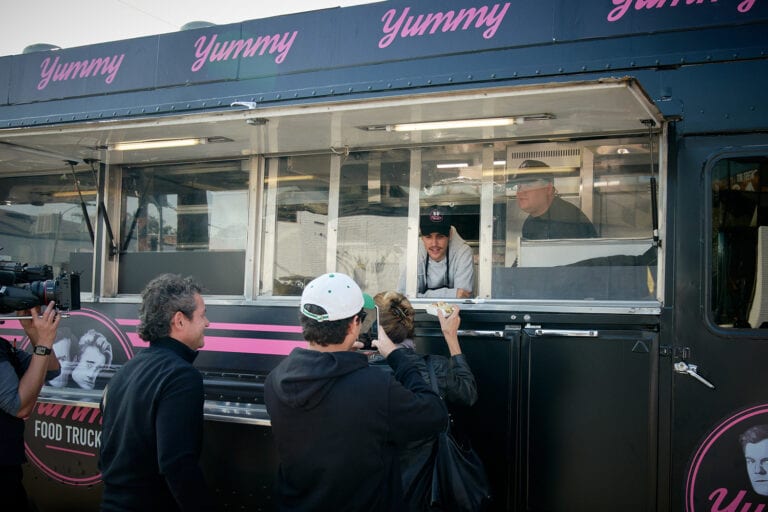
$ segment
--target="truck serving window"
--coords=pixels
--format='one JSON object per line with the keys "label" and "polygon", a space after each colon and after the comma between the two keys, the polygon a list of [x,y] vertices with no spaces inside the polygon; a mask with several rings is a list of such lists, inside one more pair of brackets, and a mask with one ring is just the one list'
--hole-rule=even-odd
{"label": "truck serving window", "polygon": [[92,229],[95,225],[97,197],[95,175],[89,171],[76,173],[77,185],[73,173],[66,170],[59,173],[33,176],[0,177],[0,245],[3,249],[0,253],[2,259],[32,266],[41,265],[51,265],[56,276],[62,271],[82,272],[80,286],[83,293],[91,290],[91,270],[93,255],[93,244],[86,220],[85,209]]}
{"label": "truck serving window", "polygon": [[245,251],[247,236],[248,186],[248,172],[241,169],[240,161],[227,164],[204,164],[131,168],[123,168],[121,189],[120,254],[118,293],[138,294],[150,279],[163,271],[196,276],[209,294],[242,295],[244,288]]}
{"label": "truck serving window", "polygon": [[482,142],[305,156],[290,156],[267,159],[263,204],[264,208],[261,296],[299,296],[305,284],[315,276],[328,271],[341,271],[353,276],[368,293],[398,289],[413,297],[432,296],[423,287],[424,257],[417,256],[423,243],[419,231],[419,216],[434,206],[450,213],[453,237],[460,237],[472,253],[466,264],[472,266],[471,296],[499,299],[652,300],[656,297],[657,249],[653,239],[651,176],[658,173],[658,160],[647,137],[549,143],[522,143],[514,141]]}
{"label": "truck serving window", "polygon": [[720,159],[712,168],[712,227],[711,312],[714,322],[721,327],[764,329],[768,324],[768,156],[740,156]]}
{"label": "truck serving window", "polygon": [[[495,194],[494,222],[501,225],[494,233],[493,297],[515,299],[628,300],[654,299],[656,294],[657,249],[653,239],[651,188],[651,177],[658,172],[657,157],[647,139],[611,139],[573,143],[515,144],[507,146],[501,165],[494,165],[494,183],[502,190]],[[504,234],[499,241],[497,233]]]}

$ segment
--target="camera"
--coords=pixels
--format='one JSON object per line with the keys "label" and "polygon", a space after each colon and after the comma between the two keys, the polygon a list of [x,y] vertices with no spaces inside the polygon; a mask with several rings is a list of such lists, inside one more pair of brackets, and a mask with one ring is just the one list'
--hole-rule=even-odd
{"label": "camera", "polygon": [[64,311],[80,309],[80,274],[63,272],[54,279],[52,267],[48,265],[30,266],[14,262],[2,261],[0,265],[0,314],[4,314],[27,309],[32,307],[46,304],[51,301],[55,301],[57,309]]}

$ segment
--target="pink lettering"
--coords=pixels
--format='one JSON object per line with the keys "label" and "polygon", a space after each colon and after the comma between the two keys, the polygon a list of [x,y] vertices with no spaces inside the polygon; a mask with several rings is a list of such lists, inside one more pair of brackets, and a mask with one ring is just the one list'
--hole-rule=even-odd
{"label": "pink lettering", "polygon": [[738,5],[737,9],[739,13],[745,13],[751,10],[755,3],[755,0],[744,0]]}
{"label": "pink lettering", "polygon": [[110,57],[95,58],[88,60],[61,63],[57,55],[54,60],[47,56],[42,62],[41,67],[40,80],[37,86],[37,90],[43,90],[52,82],[90,78],[99,75],[106,75],[105,83],[111,84],[117,75],[124,58],[125,54],[121,54]]}
{"label": "pink lettering", "polygon": [[42,416],[57,417],[63,405],[59,404],[47,403],[43,403],[37,402],[37,414]]}
{"label": "pink lettering", "polygon": [[93,409],[89,407],[76,407],[72,416],[73,421],[81,422],[85,422],[88,415]]}
{"label": "pink lettering", "polygon": [[710,510],[710,512],[762,512],[765,508],[765,504],[757,504],[753,511],[751,502],[746,502],[742,503],[747,493],[746,489],[738,492],[731,502],[722,509],[729,491],[724,488],[719,488],[712,492],[708,497],[709,501],[714,501]]}
{"label": "pink lettering", "polygon": [[102,423],[101,413],[99,407],[91,407],[77,406],[47,403],[37,403],[37,414],[40,416],[65,419],[69,416],[71,420],[76,422],[92,424],[98,419],[98,424]]}
{"label": "pink lettering", "polygon": [[73,410],[74,406],[70,405],[66,405],[64,408],[64,411],[62,415],[61,416],[62,419],[66,419],[70,412]]}
{"label": "pink lettering", "polygon": [[194,43],[196,59],[191,67],[191,71],[197,72],[208,62],[217,62],[242,58],[251,58],[257,55],[262,56],[267,53],[276,55],[274,60],[278,65],[284,61],[291,49],[297,35],[298,31],[268,36],[260,36],[253,38],[232,40],[221,43],[216,41],[219,35],[215,34],[210,37],[202,36]]}
{"label": "pink lettering", "polygon": [[397,9],[391,9],[386,12],[381,20],[383,24],[382,31],[384,35],[380,40],[378,46],[383,49],[390,45],[398,36],[402,38],[421,36],[428,34],[432,35],[439,31],[445,32],[464,31],[486,27],[482,35],[486,39],[494,38],[510,6],[509,2],[502,5],[498,4],[476,8],[462,9],[457,12],[453,10],[423,14],[417,16],[409,15],[410,7],[404,8],[398,17]]}
{"label": "pink lettering", "polygon": [[[670,0],[667,5],[667,0],[612,0],[613,7],[609,12],[606,19],[610,22],[615,22],[623,18],[633,5],[635,11],[664,8],[665,6],[670,8],[678,6],[682,2],[679,0]],[[741,0],[737,7],[737,11],[741,13],[745,13],[751,10],[757,0]],[[684,0],[683,4],[687,6],[717,3],[718,0]]]}
{"label": "pink lettering", "polygon": [[403,23],[405,18],[410,10],[410,7],[406,7],[398,19],[393,25],[392,22],[397,12],[395,9],[391,9],[386,12],[382,18],[382,22],[384,22],[383,32],[386,34],[379,42],[379,47],[382,48],[389,46],[396,37]]}

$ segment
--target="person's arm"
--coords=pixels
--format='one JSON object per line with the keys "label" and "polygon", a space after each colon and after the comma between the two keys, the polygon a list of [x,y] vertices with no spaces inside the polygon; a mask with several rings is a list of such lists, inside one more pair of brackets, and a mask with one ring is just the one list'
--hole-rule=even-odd
{"label": "person's arm", "polygon": [[459,344],[458,331],[460,324],[459,307],[454,304],[452,313],[446,317],[440,308],[437,312],[442,331],[451,356],[445,371],[446,386],[445,391],[445,398],[450,402],[471,406],[477,401],[477,391],[474,377]]}
{"label": "person's arm", "polygon": [[445,379],[445,399],[449,402],[466,406],[472,406],[477,401],[478,397],[477,389],[475,379],[464,354],[459,354],[450,358],[447,363]]}
{"label": "person's arm", "polygon": [[437,314],[443,335],[452,357],[462,353],[458,338],[458,330],[461,320],[459,314],[460,308],[456,305],[452,305],[453,309],[450,315],[446,317],[442,309],[437,308]]}
{"label": "person's arm", "polygon": [[39,307],[35,307],[29,310],[18,312],[19,316],[31,316],[31,319],[20,320],[23,327],[33,346],[42,346],[51,350],[48,356],[32,355],[29,366],[19,381],[18,392],[21,405],[15,416],[22,418],[30,416],[49,371],[55,371],[60,368],[58,360],[52,350],[53,343],[55,339],[57,328],[61,318],[51,301],[45,311],[41,316]]}
{"label": "person's arm", "polygon": [[394,377],[391,381],[388,393],[390,432],[395,443],[401,445],[416,440],[430,438],[446,428],[449,419],[447,409],[443,400],[432,389],[430,385],[426,383],[419,370],[418,361],[423,361],[419,355],[407,350],[396,350],[387,358],[387,362],[394,371]]}
{"label": "person's arm", "polygon": [[379,338],[372,343],[386,359],[393,371],[395,379],[391,381],[388,391],[389,395],[391,430],[395,443],[402,444],[414,440],[431,437],[446,427],[448,420],[448,412],[442,400],[423,379],[416,364],[423,359],[419,355],[407,350],[398,350],[400,346],[393,343],[386,334],[381,326],[378,328]]}
{"label": "person's arm", "polygon": [[427,290],[422,294],[417,294],[418,297],[433,298],[457,298],[457,288],[440,288],[438,289]]}
{"label": "person's arm", "polygon": [[202,380],[197,370],[185,368],[179,370],[165,383],[156,416],[156,438],[160,473],[164,476],[171,491],[181,511],[194,511],[213,510],[212,501],[199,462],[203,436],[203,411],[204,393]]}

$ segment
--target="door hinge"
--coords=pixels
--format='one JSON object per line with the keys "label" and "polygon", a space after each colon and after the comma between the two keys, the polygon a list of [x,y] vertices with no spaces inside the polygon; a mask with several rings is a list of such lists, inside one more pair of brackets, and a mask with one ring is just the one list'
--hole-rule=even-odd
{"label": "door hinge", "polygon": [[673,346],[660,346],[659,351],[659,355],[663,357],[672,357],[682,359],[687,359],[691,356],[691,351],[689,347]]}

